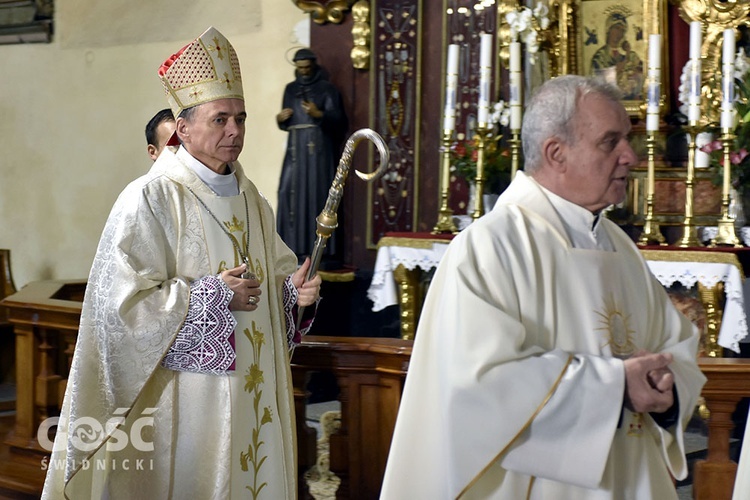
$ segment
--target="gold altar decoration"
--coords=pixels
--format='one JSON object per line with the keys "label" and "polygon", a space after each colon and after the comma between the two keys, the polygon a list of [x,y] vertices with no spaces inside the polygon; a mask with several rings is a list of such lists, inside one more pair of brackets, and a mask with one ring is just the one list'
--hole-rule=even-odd
{"label": "gold altar decoration", "polygon": [[740,247],[742,246],[735,232],[734,217],[729,216],[730,192],[731,171],[730,150],[735,137],[731,129],[724,128],[721,139],[723,146],[724,161],[722,191],[722,214],[717,224],[718,228],[717,236],[711,242],[711,246],[729,246]]}
{"label": "gold altar decoration", "polygon": [[643,231],[637,243],[642,246],[653,244],[666,245],[666,241],[661,232],[659,224],[655,219],[654,214],[655,173],[655,166],[654,155],[656,136],[655,131],[648,131],[646,139],[648,155],[646,203],[646,216]]}
{"label": "gold altar decoration", "polygon": [[369,69],[370,55],[370,35],[371,31],[369,23],[370,9],[370,3],[366,0],[358,0],[352,7],[353,26],[351,31],[353,40],[353,46],[350,55],[354,69]]}
{"label": "gold altar decoration", "polygon": [[750,26],[750,2],[744,1],[702,0],[671,0],[673,4],[678,5],[680,17],[687,22],[697,21],[701,22],[704,28],[704,33],[701,50],[702,68],[701,77],[702,85],[703,113],[707,124],[718,122],[722,91],[722,76],[721,65],[722,45],[721,40],[725,29],[736,29],[742,25]]}
{"label": "gold altar decoration", "polygon": [[451,145],[452,131],[444,130],[441,145],[441,161],[440,184],[440,206],[438,220],[432,231],[433,234],[446,233],[457,233],[458,229],[453,219],[453,212],[449,205],[450,191]]}
{"label": "gold altar decoration", "polygon": [[685,204],[685,215],[683,221],[683,234],[677,245],[682,248],[703,246],[697,236],[697,228],[693,221],[694,209],[695,162],[695,150],[696,146],[695,141],[698,131],[698,127],[694,122],[685,128],[688,139],[688,155],[687,174],[685,183],[686,187]]}
{"label": "gold altar decoration", "polygon": [[344,18],[345,13],[350,7],[354,0],[322,0],[318,1],[312,0],[292,0],[297,7],[306,13],[310,13],[314,22],[318,24],[324,24],[328,22],[335,24],[340,24]]}

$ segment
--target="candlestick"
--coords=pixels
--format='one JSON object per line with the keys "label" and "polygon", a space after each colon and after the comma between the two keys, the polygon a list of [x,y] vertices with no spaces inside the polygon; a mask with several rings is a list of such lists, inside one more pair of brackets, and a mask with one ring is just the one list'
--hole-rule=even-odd
{"label": "candlestick", "polygon": [[700,21],[695,21],[690,23],[690,45],[689,49],[690,59],[689,58],[690,66],[690,91],[688,109],[688,120],[691,125],[696,125],[701,116],[700,106],[701,96],[701,59],[702,37],[702,29]]}
{"label": "candlestick", "polygon": [[742,246],[735,232],[734,218],[729,215],[731,176],[730,148],[732,147],[735,137],[731,128],[723,128],[721,138],[724,158],[723,173],[722,198],[722,215],[717,224],[717,236],[711,241],[710,246],[729,246],[738,247]]}
{"label": "candlestick", "polygon": [[689,52],[689,59],[693,60],[701,58],[702,38],[702,27],[700,21],[694,21],[690,23]]}
{"label": "candlestick", "polygon": [[733,28],[724,30],[722,54],[722,85],[723,91],[721,107],[721,113],[720,124],[723,129],[730,129],[734,127],[734,69],[735,47],[735,34]]}
{"label": "candlestick", "polygon": [[521,42],[510,42],[509,85],[509,97],[510,119],[509,123],[511,130],[521,130],[522,114],[521,94],[522,90],[521,81]]}
{"label": "candlestick", "polygon": [[520,136],[520,130],[516,129],[511,129],[511,137],[508,142],[510,148],[511,162],[511,180],[513,180],[519,168],[521,143]]}
{"label": "candlestick", "polygon": [[693,223],[693,210],[694,194],[695,172],[695,140],[698,127],[690,125],[685,128],[688,138],[688,161],[685,187],[685,214],[683,222],[683,235],[677,246],[684,248],[702,246],[697,234],[697,229]]}
{"label": "candlestick", "polygon": [[489,104],[490,84],[492,68],[491,57],[492,59],[492,34],[482,33],[480,36],[480,80],[479,89],[478,112],[477,120],[480,126],[484,126],[488,123],[489,111]]}
{"label": "candlestick", "polygon": [[491,134],[491,128],[480,125],[475,128],[475,135],[477,139],[477,166],[475,182],[475,208],[471,219],[476,220],[481,217],[484,213],[483,193],[484,189],[484,166],[486,146]]}
{"label": "candlestick", "polygon": [[646,127],[647,131],[658,131],[659,127],[659,107],[661,96],[661,67],[660,60],[661,38],[660,34],[653,34],[649,37],[648,78],[647,106]]}
{"label": "candlestick", "polygon": [[450,165],[451,167],[450,149],[452,134],[449,130],[443,130],[441,151],[442,155],[441,180],[440,185],[441,195],[441,201],[438,220],[432,231],[433,234],[446,233],[457,233],[458,230],[453,219],[453,210],[449,207],[450,187]]}
{"label": "candlestick", "polygon": [[652,244],[667,245],[666,241],[657,222],[654,217],[655,172],[655,163],[654,159],[655,143],[655,131],[647,131],[646,141],[648,153],[647,187],[646,200],[646,216],[642,234],[639,236],[638,245],[644,246]]}
{"label": "candlestick", "polygon": [[444,123],[443,130],[452,132],[455,128],[456,116],[456,99],[458,75],[458,58],[459,48],[457,44],[450,44],[448,47],[447,57],[446,88],[446,98],[444,114]]}

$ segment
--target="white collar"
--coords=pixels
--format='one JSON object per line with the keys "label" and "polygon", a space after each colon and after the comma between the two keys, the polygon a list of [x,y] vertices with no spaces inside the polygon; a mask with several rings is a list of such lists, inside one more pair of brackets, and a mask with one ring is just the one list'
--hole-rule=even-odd
{"label": "white collar", "polygon": [[230,171],[226,174],[218,174],[191,155],[182,145],[176,153],[177,158],[187,166],[213,191],[219,196],[234,196],[239,194],[239,187],[235,173],[235,167],[230,163],[228,165]]}
{"label": "white collar", "polygon": [[614,251],[614,247],[601,221],[602,214],[595,215],[587,209],[561,197],[537,183],[552,205],[557,212],[564,226],[573,247],[576,248]]}

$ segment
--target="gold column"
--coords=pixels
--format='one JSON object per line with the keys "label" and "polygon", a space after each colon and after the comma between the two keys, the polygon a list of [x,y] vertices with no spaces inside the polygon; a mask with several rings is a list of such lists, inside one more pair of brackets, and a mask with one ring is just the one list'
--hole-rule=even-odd
{"label": "gold column", "polygon": [[702,346],[703,355],[708,357],[717,358],[723,357],[723,348],[719,346],[718,341],[723,314],[724,286],[722,282],[717,283],[714,287],[708,288],[698,281],[697,286],[701,302],[703,304],[706,314],[706,335],[702,342]]}
{"label": "gold column", "polygon": [[400,263],[394,270],[394,277],[399,286],[400,323],[401,329],[401,338],[407,340],[413,340],[415,335],[416,325],[418,318],[418,310],[420,305],[420,301],[417,293],[418,287],[418,269],[412,270],[408,270]]}

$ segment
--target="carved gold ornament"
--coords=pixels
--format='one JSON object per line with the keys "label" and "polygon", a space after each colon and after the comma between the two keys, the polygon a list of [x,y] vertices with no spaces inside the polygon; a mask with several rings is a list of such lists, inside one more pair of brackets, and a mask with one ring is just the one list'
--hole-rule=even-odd
{"label": "carved gold ornament", "polygon": [[296,6],[306,13],[310,13],[314,22],[318,24],[324,24],[327,22],[338,24],[342,22],[345,13],[350,7],[354,0],[323,0],[319,1],[307,0],[292,0]]}

